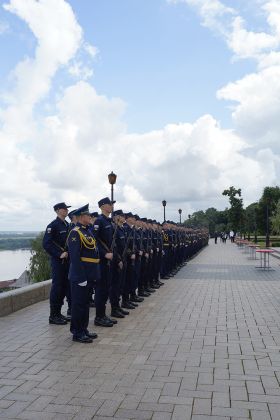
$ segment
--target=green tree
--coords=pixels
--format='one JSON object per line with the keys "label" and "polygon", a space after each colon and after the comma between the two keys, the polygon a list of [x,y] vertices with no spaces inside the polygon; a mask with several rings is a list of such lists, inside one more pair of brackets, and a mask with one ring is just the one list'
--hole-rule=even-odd
{"label": "green tree", "polygon": [[42,245],[42,241],[44,234],[42,231],[35,239],[31,241],[31,248],[30,269],[30,277],[32,282],[38,282],[46,280],[51,278],[51,269],[48,255],[45,251]]}
{"label": "green tree", "polygon": [[222,195],[227,196],[229,197],[229,201],[231,206],[229,210],[228,209],[229,221],[229,227],[233,229],[235,232],[240,231],[242,230],[244,218],[243,209],[243,199],[237,197],[241,197],[241,189],[236,189],[236,188],[232,186],[228,189],[223,191]]}
{"label": "green tree", "polygon": [[280,200],[279,200],[276,206],[275,212],[274,213],[272,217],[271,216],[271,220],[272,232],[275,234],[280,234]]}
{"label": "green tree", "polygon": [[277,185],[276,187],[266,187],[264,188],[262,196],[259,201],[257,216],[257,224],[261,234],[267,233],[267,227],[270,231],[270,217],[275,213],[278,201],[280,200],[280,189]]}
{"label": "green tree", "polygon": [[244,211],[244,231],[248,236],[248,240],[250,240],[250,235],[254,232],[255,238],[256,241],[257,231],[257,221],[258,203],[253,203],[246,207]]}

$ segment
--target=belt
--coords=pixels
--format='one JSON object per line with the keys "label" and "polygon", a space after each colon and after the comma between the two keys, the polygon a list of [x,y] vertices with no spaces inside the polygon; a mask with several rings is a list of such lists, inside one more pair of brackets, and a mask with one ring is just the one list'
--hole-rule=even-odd
{"label": "belt", "polygon": [[94,263],[99,263],[100,261],[101,260],[97,258],[93,258],[81,257],[81,261],[85,262]]}
{"label": "belt", "polygon": [[168,244],[163,244],[163,246],[167,247],[168,246],[170,245]]}

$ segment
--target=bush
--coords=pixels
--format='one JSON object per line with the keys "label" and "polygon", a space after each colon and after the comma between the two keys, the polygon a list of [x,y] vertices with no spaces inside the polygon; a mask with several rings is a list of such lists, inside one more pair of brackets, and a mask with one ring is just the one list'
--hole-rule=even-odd
{"label": "bush", "polygon": [[32,255],[30,259],[30,278],[32,282],[40,282],[51,278],[51,270],[49,258],[48,254],[45,251],[42,245],[42,241],[44,234],[42,231],[31,243],[31,253]]}

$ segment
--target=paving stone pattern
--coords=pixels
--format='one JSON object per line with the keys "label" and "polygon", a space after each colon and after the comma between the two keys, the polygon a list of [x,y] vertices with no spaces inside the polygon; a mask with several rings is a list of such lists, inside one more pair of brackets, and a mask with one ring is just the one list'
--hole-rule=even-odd
{"label": "paving stone pattern", "polygon": [[[280,274],[279,261],[271,259],[274,271],[263,272],[255,268],[256,262],[234,244],[211,243],[172,279],[168,280],[164,286],[127,317],[112,328],[96,328],[100,337],[91,344],[72,343],[68,326],[48,326],[48,302],[39,303],[0,319],[0,418],[36,420],[45,419],[86,419],[106,420],[110,419],[197,420],[235,420],[248,419],[255,420],[280,420]],[[91,310],[91,328],[95,310]]]}

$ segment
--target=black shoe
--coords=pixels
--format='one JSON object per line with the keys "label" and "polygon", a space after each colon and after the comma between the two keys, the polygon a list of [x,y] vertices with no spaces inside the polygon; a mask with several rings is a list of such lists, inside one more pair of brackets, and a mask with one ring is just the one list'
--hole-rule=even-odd
{"label": "black shoe", "polygon": [[99,336],[94,332],[89,332],[88,329],[85,333],[86,336],[92,339],[95,339]]}
{"label": "black shoe", "polygon": [[122,308],[118,308],[118,310],[121,314],[125,315],[129,315],[129,312],[125,310]]}
{"label": "black shoe", "polygon": [[60,316],[65,319],[66,319],[67,322],[70,322],[71,320],[71,312],[68,308],[66,316],[62,315]]}
{"label": "black shoe", "polygon": [[114,324],[117,324],[119,322],[117,320],[109,318],[109,317],[105,315],[104,318],[108,320],[110,322]]}
{"label": "black shoe", "polygon": [[136,308],[137,306],[138,308],[138,304],[134,302],[133,303],[130,299],[128,302],[128,303]]}
{"label": "black shoe", "polygon": [[159,285],[161,286],[165,284],[164,282],[159,281]]}
{"label": "black shoe", "polygon": [[132,295],[130,299],[131,302],[139,302],[139,303],[144,301],[144,299],[136,295]]}
{"label": "black shoe", "polygon": [[161,279],[165,279],[166,280],[170,279],[170,276],[168,275],[164,275],[166,276],[161,277]]}
{"label": "black shoe", "polygon": [[124,314],[120,312],[118,308],[114,308],[113,310],[112,308],[111,315],[112,317],[121,318],[125,318],[125,315]]}
{"label": "black shoe", "polygon": [[140,291],[142,292],[138,292],[138,296],[145,297],[149,297],[150,295],[151,294],[145,291]]}
{"label": "black shoe", "polygon": [[109,327],[113,327],[114,323],[110,321],[104,317],[96,317],[94,321],[94,323],[96,326]]}
{"label": "black shoe", "polygon": [[155,291],[155,289],[150,288],[146,288],[148,289],[144,289],[149,293],[154,293]]}
{"label": "black shoe", "polygon": [[59,315],[53,315],[55,316],[50,316],[49,319],[49,324],[62,325],[66,325],[67,323],[67,322],[66,318]]}
{"label": "black shoe", "polygon": [[91,343],[93,342],[92,338],[89,337],[89,336],[85,334],[81,336],[77,336],[73,335],[73,341],[84,343]]}
{"label": "black shoe", "polygon": [[121,307],[127,309],[135,309],[135,306],[131,304],[127,301],[126,301],[122,302],[122,303]]}
{"label": "black shoe", "polygon": [[90,307],[95,308],[96,306],[95,307],[95,302],[94,301],[90,301],[89,305]]}
{"label": "black shoe", "polygon": [[151,288],[156,289],[158,289],[160,286],[155,283],[152,283],[151,286]]}

